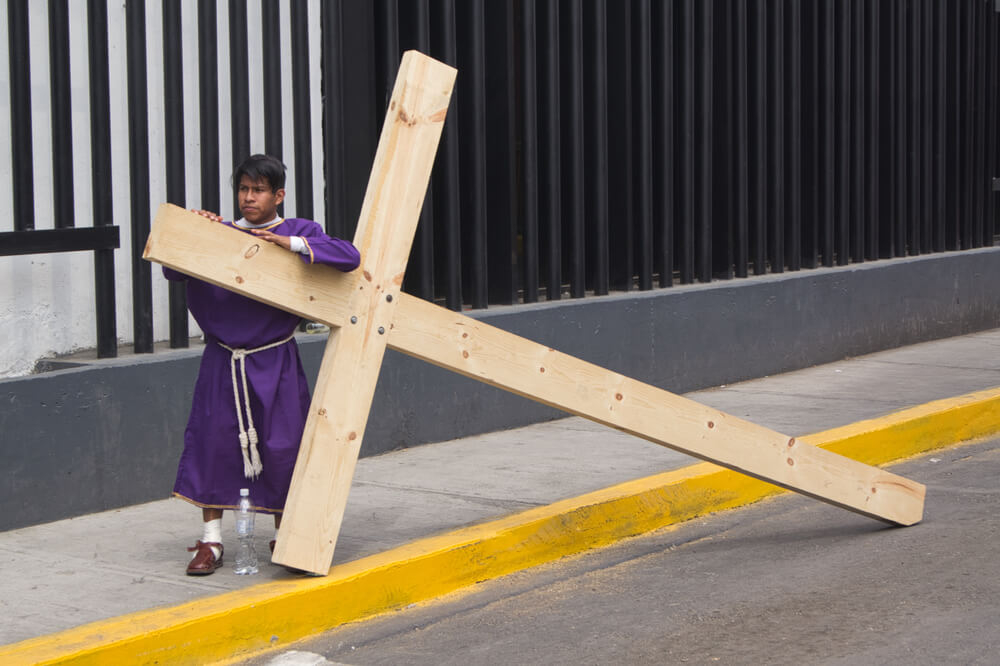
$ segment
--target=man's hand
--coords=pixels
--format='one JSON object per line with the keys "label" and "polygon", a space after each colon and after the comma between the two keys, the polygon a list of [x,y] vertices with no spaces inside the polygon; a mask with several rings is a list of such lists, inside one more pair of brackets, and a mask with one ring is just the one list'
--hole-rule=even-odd
{"label": "man's hand", "polygon": [[223,217],[213,212],[200,209],[191,209],[191,212],[198,214],[211,220],[215,222],[221,222]]}
{"label": "man's hand", "polygon": [[287,250],[291,250],[290,237],[279,235],[263,229],[254,229],[250,231],[255,235],[264,240],[277,245]]}

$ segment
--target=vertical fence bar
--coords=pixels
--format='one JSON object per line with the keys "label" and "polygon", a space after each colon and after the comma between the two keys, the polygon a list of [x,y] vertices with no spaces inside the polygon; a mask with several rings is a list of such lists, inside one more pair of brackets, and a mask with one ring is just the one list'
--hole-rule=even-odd
{"label": "vertical fence bar", "polygon": [[344,101],[341,4],[326,2],[320,4],[321,40],[321,59],[323,104],[322,109],[324,176],[326,187],[324,199],[326,230],[330,235],[343,238],[350,237],[348,230],[349,220],[345,205],[344,175],[346,167],[344,151],[344,128],[343,121]]}
{"label": "vertical fence bar", "polygon": [[992,189],[993,179],[999,176],[998,161],[1000,154],[998,147],[998,132],[997,123],[989,120],[998,116],[998,66],[997,59],[1000,55],[997,47],[1000,24],[1000,7],[986,8],[985,27],[986,40],[984,46],[984,55],[986,63],[987,97],[984,111],[987,119],[985,153],[985,194],[986,206],[985,215],[986,233],[985,240],[988,245],[994,245],[997,228],[997,192]]}
{"label": "vertical fence bar", "polygon": [[960,148],[963,105],[961,99],[961,78],[963,74],[962,59],[962,25],[959,5],[949,12],[948,53],[950,57],[948,98],[951,102],[948,111],[947,129],[949,136],[946,159],[948,183],[945,189],[949,200],[947,221],[948,227],[947,239],[948,249],[955,250],[962,249],[962,234],[961,157]]}
{"label": "vertical fence bar", "polygon": [[392,89],[401,56],[400,41],[399,12],[397,0],[378,0],[375,4],[375,20],[378,46],[376,50],[376,67],[377,89],[380,95],[379,104],[380,111],[389,105]]}
{"label": "vertical fence bar", "polygon": [[637,230],[634,253],[638,261],[638,289],[643,290],[652,289],[653,263],[652,176],[652,144],[651,43],[650,39],[651,19],[650,0],[635,0],[633,6],[631,31],[632,35],[632,61],[634,65],[635,81],[632,119],[635,145],[634,160],[634,197],[635,225]]}
{"label": "vertical fence bar", "polygon": [[153,349],[153,335],[151,273],[151,265],[141,258],[149,231],[150,213],[149,191],[150,187],[149,166],[148,113],[148,102],[146,61],[145,0],[133,0],[126,5],[126,34],[128,102],[130,195],[132,270],[133,336],[135,353],[151,353]]}
{"label": "vertical fence bar", "polygon": [[[265,153],[283,161],[282,122],[281,68],[280,47],[281,42],[280,27],[280,7],[279,0],[261,0],[261,29],[265,55],[262,59],[263,75],[263,113]],[[280,207],[279,214],[283,214]]]}
{"label": "vertical fence bar", "polygon": [[964,145],[967,165],[965,184],[967,203],[966,215],[968,219],[968,227],[965,246],[971,248],[979,247],[981,227],[978,212],[980,200],[980,189],[977,182],[979,175],[977,167],[977,157],[979,140],[978,131],[978,72],[980,65],[977,44],[978,31],[977,8],[984,4],[980,2],[966,3],[967,21],[966,44],[967,95],[966,100],[967,116],[967,141]]}
{"label": "vertical fence bar", "polygon": [[[341,104],[339,109],[340,115],[341,148],[343,152],[342,171],[332,177],[340,180],[341,201],[336,202],[342,219],[342,238],[350,238],[354,235],[367,188],[378,139],[380,124],[384,117],[388,100],[383,103],[380,99],[376,71],[376,40],[371,37],[379,33],[376,29],[376,4],[368,2],[339,2],[340,26],[350,26],[349,30],[339,29],[337,33],[336,60],[340,69],[338,76]],[[397,53],[393,67],[398,67],[399,54]],[[321,12],[328,3],[323,2],[320,8]]]}
{"label": "vertical fence bar", "polygon": [[934,4],[935,14],[931,22],[933,29],[933,90],[934,90],[932,181],[939,185],[932,190],[933,237],[933,249],[937,252],[946,251],[946,204],[947,174],[945,166],[946,142],[946,127],[948,108],[947,83],[948,79],[947,64],[947,38],[948,14],[945,2],[939,1]]}
{"label": "vertical fence bar", "polygon": [[879,37],[881,46],[880,65],[878,75],[881,84],[879,91],[881,96],[879,117],[879,159],[882,166],[879,173],[880,183],[879,195],[878,258],[888,258],[894,256],[895,220],[896,209],[895,146],[896,133],[895,128],[896,47],[895,10],[891,3],[871,3],[880,27]]}
{"label": "vertical fence bar", "polygon": [[751,0],[747,18],[749,38],[748,67],[748,123],[749,127],[748,144],[749,173],[748,180],[748,203],[750,234],[750,257],[753,263],[754,275],[764,275],[767,271],[768,204],[767,191],[767,105],[768,99],[767,76],[767,34],[766,7],[763,0]]}
{"label": "vertical fence bar", "polygon": [[518,117],[521,148],[519,156],[521,193],[519,216],[521,220],[522,274],[522,300],[526,303],[538,302],[539,293],[538,209],[539,201],[538,156],[538,124],[536,7],[534,0],[523,0],[517,8],[520,39],[518,66],[520,85]]}
{"label": "vertical fence bar", "polygon": [[[986,219],[987,201],[991,194],[991,177],[987,170],[986,151],[988,136],[986,126],[989,122],[987,114],[987,88],[989,84],[986,74],[989,63],[989,52],[986,47],[987,27],[994,12],[985,2],[980,2],[973,6],[976,13],[976,53],[975,62],[976,66],[975,103],[975,136],[973,143],[975,154],[975,177],[973,182],[974,190],[977,232],[976,246],[992,246],[992,229]],[[993,118],[992,123],[997,122],[998,118]]]}
{"label": "vertical fence bar", "polygon": [[714,21],[714,5],[710,2],[697,2],[695,13],[696,54],[695,93],[696,112],[694,121],[695,139],[695,181],[694,186],[696,231],[694,235],[695,245],[695,275],[700,282],[708,282],[712,280],[713,178],[714,109],[713,91],[714,47],[713,31]]}
{"label": "vertical fence bar", "polygon": [[653,200],[653,214],[655,218],[654,239],[656,246],[655,269],[659,274],[658,286],[663,287],[672,286],[674,267],[674,230],[675,182],[674,163],[675,129],[674,68],[676,61],[674,47],[674,2],[655,2],[652,8],[652,24],[656,29],[657,36],[652,43],[653,116],[658,120],[652,124],[654,146],[652,163],[654,190],[656,194]]}
{"label": "vertical fence bar", "polygon": [[[403,286],[407,292],[426,300],[434,300],[435,295],[434,272],[434,194],[436,177],[432,174],[424,200],[411,251]],[[412,48],[427,54],[431,54],[430,33],[430,6],[428,0],[410,0],[399,5],[400,30],[400,50],[406,50]]]}
{"label": "vertical fence bar", "polygon": [[920,160],[918,166],[920,173],[918,192],[920,197],[921,217],[921,253],[934,252],[933,231],[933,193],[936,188],[932,177],[933,161],[933,101],[936,97],[933,85],[933,57],[932,10],[933,0],[921,0],[919,30],[920,45],[918,52],[920,59],[920,79],[922,93],[918,102],[921,110],[920,139]]}
{"label": "vertical fence bar", "polygon": [[786,110],[785,79],[785,63],[784,0],[775,0],[771,5],[770,22],[769,55],[768,92],[772,103],[769,109],[770,124],[767,134],[769,158],[768,162],[769,196],[768,216],[770,221],[768,254],[772,272],[781,273],[785,268],[786,186],[785,153]]}
{"label": "vertical fence bar", "polygon": [[49,53],[51,105],[52,160],[54,201],[54,227],[59,228],[70,228],[75,226],[73,160],[72,114],[70,78],[69,23],[67,0],[49,0]]}
{"label": "vertical fence bar", "polygon": [[561,192],[561,140],[560,65],[559,4],[552,2],[544,2],[537,6],[539,45],[539,198],[540,224],[543,230],[540,235],[545,251],[540,254],[548,301],[561,299],[562,281],[561,225],[562,221]]}
{"label": "vertical fence bar", "polygon": [[896,118],[895,134],[896,146],[895,153],[896,209],[893,222],[895,227],[894,242],[894,256],[905,256],[907,252],[907,228],[912,213],[909,203],[908,165],[910,112],[911,101],[909,81],[907,74],[909,61],[908,38],[906,28],[910,11],[907,4],[892,5],[896,15],[894,23],[896,31],[896,72],[895,102]]}
{"label": "vertical fence bar", "polygon": [[293,124],[294,158],[296,217],[315,219],[313,186],[311,118],[310,103],[309,40],[308,0],[290,0],[289,18],[292,34],[291,49],[292,116]]}
{"label": "vertical fence bar", "polygon": [[[163,77],[164,164],[167,202],[186,208],[185,178],[183,78],[181,28],[181,5],[174,2],[163,2],[162,7],[162,43]],[[171,348],[186,348],[189,343],[188,318],[186,300],[186,284],[172,281],[168,283],[168,300],[169,342]]]}
{"label": "vertical fence bar", "polygon": [[[229,0],[229,25],[230,91],[232,168],[250,156],[250,121],[249,116],[248,61],[247,12],[246,3],[242,0]],[[234,219],[239,216],[239,207],[233,194]]]}
{"label": "vertical fence bar", "polygon": [[[111,225],[113,221],[113,208],[111,170],[110,98],[107,4],[103,0],[88,0],[87,10],[88,22],[87,32],[89,77],[93,222],[95,226]],[[94,252],[95,311],[98,358],[112,358],[117,356],[116,299],[115,292],[115,258],[113,249],[103,249]]]}
{"label": "vertical fence bar", "polygon": [[609,289],[609,208],[608,185],[609,166],[608,159],[608,93],[607,60],[608,44],[606,14],[606,2],[602,0],[584,3],[584,27],[586,35],[584,94],[585,112],[583,116],[585,131],[585,185],[587,245],[587,285],[597,295],[607,294]]}
{"label": "vertical fence bar", "polygon": [[[711,208],[708,236],[710,244],[709,254],[710,266],[708,279],[732,279],[734,259],[733,249],[734,235],[734,218],[737,213],[733,198],[735,191],[735,162],[733,153],[735,137],[735,115],[732,111],[734,94],[734,64],[732,60],[732,17],[729,11],[715,12],[716,5],[724,10],[730,6],[728,1],[710,0],[713,16],[709,29],[712,41],[711,96],[710,106],[713,110],[713,121],[709,146],[712,163],[710,168]],[[716,106],[720,111],[719,115],[714,114]]]}
{"label": "vertical fence bar", "polygon": [[[459,162],[460,121],[456,108],[460,102],[453,98],[443,132],[434,169],[436,238],[435,251],[436,282],[439,291],[443,289],[445,306],[459,312],[462,308],[462,270]],[[435,28],[432,32],[434,52],[439,59],[450,65],[458,67],[456,9],[455,0],[441,0],[437,6]]]}
{"label": "vertical fence bar", "polygon": [[909,102],[909,120],[907,153],[908,153],[906,177],[908,184],[908,204],[910,211],[907,234],[908,254],[918,255],[923,252],[923,217],[925,212],[922,208],[920,186],[921,166],[920,162],[923,158],[921,139],[921,129],[924,115],[922,84],[922,43],[920,33],[922,0],[916,0],[910,4],[906,27],[908,52],[906,74],[909,84],[910,97]]}
{"label": "vertical fence bar", "polygon": [[487,246],[486,241],[487,203],[486,135],[485,16],[483,4],[480,0],[459,2],[456,7],[457,29],[466,37],[457,41],[459,74],[456,86],[459,123],[463,129],[459,150],[462,184],[460,207],[464,230],[469,232],[463,235],[463,272],[462,279],[465,293],[464,300],[474,308],[486,308],[488,300]]}
{"label": "vertical fence bar", "polygon": [[863,3],[866,10],[866,107],[865,139],[868,168],[865,183],[866,221],[866,234],[865,257],[869,260],[879,259],[879,228],[884,223],[880,205],[884,183],[881,166],[884,157],[881,145],[881,138],[885,133],[882,129],[881,121],[883,112],[882,93],[881,64],[885,59],[882,47],[880,15],[881,9],[877,3]]}
{"label": "vertical fence bar", "polygon": [[564,149],[562,165],[563,181],[563,211],[569,222],[568,234],[564,234],[564,256],[567,262],[566,273],[569,277],[571,298],[583,298],[586,292],[586,259],[584,238],[585,234],[584,125],[583,61],[584,57],[582,3],[577,0],[572,0],[560,8],[567,10],[560,13],[562,43],[564,47],[561,64],[563,98],[566,102],[563,119],[562,145]]}
{"label": "vertical fence bar", "polygon": [[801,113],[800,128],[802,147],[800,154],[801,176],[801,205],[799,221],[799,243],[801,267],[814,268],[819,265],[820,229],[822,200],[821,183],[821,126],[822,114],[821,97],[822,87],[820,73],[821,56],[820,29],[821,4],[812,2],[806,2],[801,4],[800,72],[801,98]]}
{"label": "vertical fence bar", "polygon": [[960,3],[959,7],[962,24],[962,40],[961,61],[962,73],[960,97],[963,104],[962,108],[960,141],[961,187],[960,191],[962,218],[961,248],[966,249],[976,247],[974,229],[974,174],[972,142],[973,138],[974,112],[973,98],[974,94],[974,16],[971,3]]}
{"label": "vertical fence bar", "polygon": [[851,200],[850,209],[851,231],[851,261],[857,263],[864,262],[866,237],[865,220],[865,179],[868,174],[869,161],[865,151],[865,118],[864,113],[867,89],[865,85],[865,20],[863,0],[852,0],[850,27],[847,43],[849,50],[856,55],[852,59],[850,78],[852,93],[850,127],[850,182]]}
{"label": "vertical fence bar", "polygon": [[851,245],[850,200],[852,195],[850,185],[850,130],[851,88],[850,71],[852,54],[849,48],[850,16],[850,7],[849,0],[844,0],[834,4],[835,21],[833,26],[835,67],[834,96],[835,103],[834,124],[834,161],[835,167],[833,200],[835,221],[836,265],[843,266],[849,264]]}
{"label": "vertical fence bar", "polygon": [[516,255],[518,224],[517,215],[519,208],[516,174],[516,92],[515,81],[516,77],[513,5],[508,3],[485,3],[485,27],[486,85],[493,101],[486,109],[487,189],[487,245],[488,289],[490,303],[511,304],[517,301],[517,259]]}
{"label": "vertical fence bar", "polygon": [[965,122],[964,113],[966,106],[963,102],[965,69],[964,54],[965,37],[962,10],[965,3],[959,3],[950,12],[951,36],[950,54],[952,62],[950,76],[951,88],[949,97],[953,102],[949,111],[949,139],[948,170],[951,181],[946,189],[951,200],[949,241],[951,241],[949,249],[959,250],[966,249],[963,233],[965,224],[964,191],[965,178],[962,144],[965,140],[964,131]]}
{"label": "vertical fence bar", "polygon": [[198,0],[198,64],[200,163],[200,208],[216,212],[221,210],[219,164],[220,164],[219,135],[218,55],[217,38],[218,27],[216,1],[212,0]]}
{"label": "vertical fence bar", "polygon": [[833,266],[835,262],[836,194],[836,184],[835,93],[836,76],[835,45],[835,2],[826,2],[822,7],[818,18],[819,26],[818,36],[821,47],[819,66],[820,86],[820,123],[819,127],[820,173],[818,186],[820,207],[819,215],[821,220],[820,249],[823,266]]}
{"label": "vertical fence bar", "polygon": [[802,94],[803,82],[801,69],[802,65],[802,23],[801,0],[788,0],[784,26],[787,41],[785,55],[786,77],[785,88],[786,92],[787,114],[786,122],[787,132],[785,164],[787,168],[786,212],[784,261],[788,270],[800,270],[802,265],[801,254],[802,202]]}
{"label": "vertical fence bar", "polygon": [[619,3],[606,3],[606,30],[607,58],[602,68],[607,74],[607,148],[608,264],[610,289],[630,291],[635,271],[633,256],[635,233],[633,187],[633,156],[634,152],[632,83],[633,71],[631,47],[631,3],[627,0]]}
{"label": "vertical fence bar", "polygon": [[8,0],[8,53],[10,77],[10,128],[12,163],[19,167],[12,170],[12,182],[14,229],[18,231],[30,230],[35,228],[34,207],[32,125],[28,9],[27,0]]}
{"label": "vertical fence bar", "polygon": [[695,154],[694,118],[695,110],[695,67],[694,0],[681,0],[680,5],[681,16],[680,27],[681,50],[679,67],[680,73],[678,110],[680,115],[679,140],[680,161],[677,187],[680,204],[678,209],[679,227],[676,242],[678,246],[678,264],[681,284],[688,284],[694,282],[695,268],[694,246],[695,222],[694,188]]}
{"label": "vertical fence bar", "polygon": [[736,277],[747,277],[749,257],[749,228],[748,163],[749,159],[747,130],[748,116],[747,85],[747,0],[736,0],[731,9],[733,13],[730,31],[733,47],[729,65],[733,70],[732,106],[734,179],[733,183],[734,251],[734,273]]}

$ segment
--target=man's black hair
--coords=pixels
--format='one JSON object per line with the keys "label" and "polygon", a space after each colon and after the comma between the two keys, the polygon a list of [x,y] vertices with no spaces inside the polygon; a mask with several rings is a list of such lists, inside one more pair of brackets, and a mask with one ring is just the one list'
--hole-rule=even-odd
{"label": "man's black hair", "polygon": [[271,156],[262,154],[255,154],[243,161],[235,170],[233,176],[233,183],[234,190],[238,190],[240,182],[245,174],[251,181],[256,182],[263,180],[269,183],[273,192],[285,188],[286,168],[281,161]]}

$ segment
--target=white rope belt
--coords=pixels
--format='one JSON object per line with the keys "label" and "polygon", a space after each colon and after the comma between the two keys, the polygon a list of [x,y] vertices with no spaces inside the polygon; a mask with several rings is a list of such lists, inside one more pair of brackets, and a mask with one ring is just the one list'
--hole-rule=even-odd
{"label": "white rope belt", "polygon": [[[244,467],[244,474],[246,478],[253,479],[260,475],[263,469],[257,447],[258,441],[258,436],[253,422],[245,368],[245,359],[249,355],[283,345],[288,342],[294,337],[293,333],[286,338],[254,349],[233,348],[217,340],[219,345],[231,353],[231,373],[234,398],[239,427],[239,439],[242,452]],[[243,391],[244,395],[247,427],[244,427],[243,411],[240,405],[236,366],[239,361]]]}

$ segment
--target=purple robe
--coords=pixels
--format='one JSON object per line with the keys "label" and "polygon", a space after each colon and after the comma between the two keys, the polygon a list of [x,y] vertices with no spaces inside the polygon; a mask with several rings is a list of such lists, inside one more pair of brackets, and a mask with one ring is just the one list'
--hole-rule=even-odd
{"label": "purple robe", "polygon": [[[204,333],[206,344],[199,371],[173,494],[204,508],[236,508],[240,488],[249,488],[251,500],[259,511],[282,512],[288,492],[310,402],[308,387],[295,340],[246,356],[245,363],[253,424],[258,434],[262,473],[254,480],[245,477],[231,370],[232,354],[218,343],[234,348],[253,349],[283,340],[294,333],[300,317],[164,267],[162,271],[168,280],[187,281],[187,305]],[[292,217],[266,228],[279,235],[304,237],[309,253],[300,255],[304,262],[329,264],[345,272],[357,268],[360,254],[350,242],[327,236],[317,222]],[[238,366],[237,375],[240,409],[246,408]]]}

